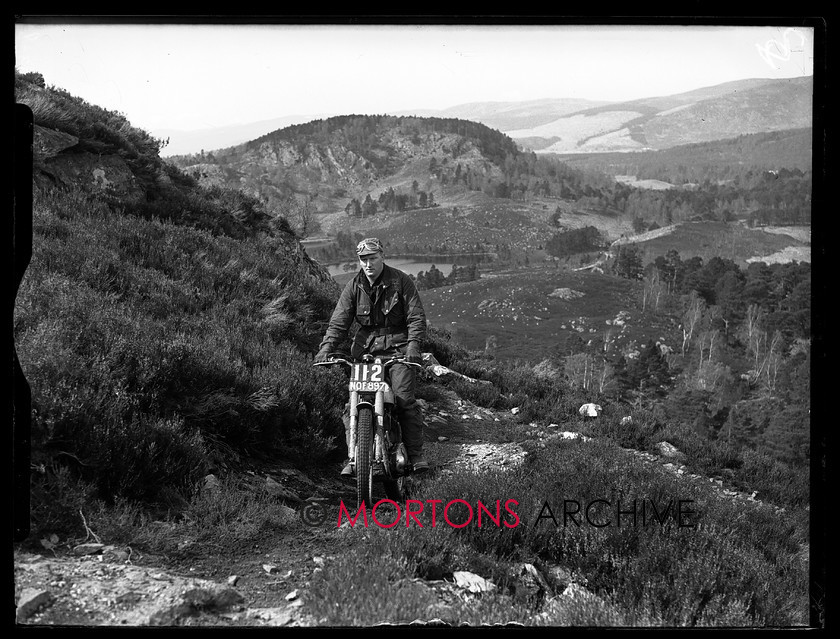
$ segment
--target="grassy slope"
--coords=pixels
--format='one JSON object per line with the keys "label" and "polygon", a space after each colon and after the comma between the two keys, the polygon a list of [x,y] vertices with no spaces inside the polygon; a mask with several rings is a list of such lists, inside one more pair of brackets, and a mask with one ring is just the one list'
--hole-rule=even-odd
{"label": "grassy slope", "polygon": [[642,251],[644,264],[651,262],[658,256],[664,255],[670,250],[676,250],[684,260],[698,255],[706,260],[714,256],[731,259],[742,267],[746,267],[748,258],[767,256],[782,250],[787,247],[803,247],[811,243],[784,234],[768,233],[761,229],[751,229],[738,223],[729,224],[718,222],[694,222],[677,225],[673,232],[661,237],[636,244]]}
{"label": "grassy slope", "polygon": [[[609,331],[613,348],[630,348],[633,343],[644,343],[651,338],[673,345],[676,341],[675,326],[668,320],[641,312],[641,283],[598,273],[572,271],[554,266],[546,265],[540,268],[505,271],[486,276],[477,281],[422,292],[426,314],[433,325],[449,329],[467,348],[483,350],[488,336],[495,335],[498,343],[497,358],[522,358],[538,361],[558,346],[563,346],[570,335],[577,335],[586,342],[590,339],[600,343]],[[558,288],[568,288],[583,293],[582,297],[566,300],[548,295]],[[631,316],[624,327],[612,325],[613,320],[623,311]]]}

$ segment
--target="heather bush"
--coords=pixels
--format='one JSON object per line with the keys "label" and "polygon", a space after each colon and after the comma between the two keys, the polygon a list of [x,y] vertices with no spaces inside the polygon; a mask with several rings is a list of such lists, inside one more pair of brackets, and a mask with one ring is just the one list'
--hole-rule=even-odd
{"label": "heather bush", "polygon": [[89,103],[57,87],[46,87],[41,74],[21,74],[15,69],[15,102],[26,104],[33,110],[34,124],[55,129],[79,137],[82,146],[91,146],[92,150],[118,152],[129,161],[157,156],[165,142],[149,135],[146,131],[131,126],[124,115]]}
{"label": "heather bush", "polygon": [[[421,577],[438,578],[459,569],[476,571],[505,588],[512,583],[504,574],[504,565],[526,560],[540,566],[560,564],[610,607],[611,613],[582,606],[577,617],[567,610],[560,616],[567,622],[587,619],[593,623],[614,623],[620,619],[632,625],[700,626],[707,625],[764,626],[807,624],[808,569],[801,550],[807,539],[807,522],[795,513],[780,513],[766,505],[728,498],[715,492],[711,484],[686,482],[658,466],[647,466],[606,439],[590,441],[559,441],[544,448],[533,448],[523,468],[508,471],[458,472],[415,495],[416,499],[464,500],[474,506],[478,502],[495,505],[496,500],[516,499],[520,524],[511,528],[484,523],[456,529],[441,525],[439,513],[436,529],[391,530],[395,542],[414,563]],[[610,526],[596,527],[579,516],[580,526],[563,517],[563,499],[584,505],[600,498],[622,506],[623,516],[608,508],[593,509],[592,522],[612,521]],[[676,502],[683,499],[693,513],[680,517]],[[450,511],[450,519],[466,522],[466,510]],[[638,502],[647,499],[646,519],[642,519]],[[485,565],[475,559],[475,552],[491,561]],[[637,500],[636,515],[631,514],[633,500]],[[552,512],[543,510],[547,502]]]}
{"label": "heather bush", "polygon": [[33,472],[30,481],[29,509],[30,529],[35,539],[54,535],[61,538],[70,535],[77,537],[85,533],[81,512],[94,500],[95,486],[81,479],[71,467],[63,464],[51,462],[47,464],[34,464],[40,470]]}
{"label": "heather bush", "polygon": [[[207,456],[214,450],[277,454],[302,452],[315,461],[332,454],[340,425],[339,376],[312,368],[310,353],[320,339],[320,322],[334,303],[335,288],[306,272],[306,265],[289,260],[280,241],[266,232],[239,239],[157,219],[143,219],[112,210],[104,201],[76,192],[36,191],[33,221],[33,254],[17,295],[14,319],[15,348],[32,391],[34,455],[46,458],[60,450],[74,456],[104,498],[127,497],[153,502],[165,490],[189,491],[207,465]],[[229,202],[245,207],[248,201],[234,199]]]}
{"label": "heather bush", "polygon": [[451,333],[445,329],[430,326],[427,331],[426,336],[421,345],[421,349],[425,352],[429,352],[444,366],[451,366],[454,361],[468,357],[468,351],[458,343],[452,341]]}
{"label": "heather bush", "polygon": [[[407,526],[404,511],[396,525],[384,531],[371,524],[363,538],[353,537],[351,550],[313,581],[312,604],[337,623],[363,623],[354,610],[365,610],[369,619],[396,620],[387,608],[402,601],[394,591],[413,578],[450,580],[455,570],[471,571],[493,582],[498,588],[470,605],[493,602],[487,619],[556,625],[707,626],[764,627],[806,625],[808,620],[807,521],[797,514],[781,512],[767,505],[727,497],[705,482],[688,482],[657,465],[646,465],[607,439],[589,441],[561,440],[531,449],[523,466],[506,470],[458,471],[421,487],[412,497],[425,505],[423,511]],[[522,600],[515,575],[521,562],[529,562],[546,572],[558,564],[591,594],[550,605],[551,591]],[[576,519],[564,517],[564,499],[585,506],[606,499],[585,518],[583,509]],[[429,602],[417,593],[407,605],[410,617],[421,617]],[[459,621],[475,621],[466,608],[446,611]],[[327,603],[349,597],[353,606],[327,610]],[[390,524],[395,513],[376,517],[382,524]],[[435,525],[428,500],[437,500]],[[365,584],[364,588],[348,588],[348,584]],[[481,527],[477,524],[479,510],[483,516]],[[505,502],[515,514],[506,513]],[[520,604],[513,612],[512,601]]]}
{"label": "heather bush", "polygon": [[497,566],[494,562],[465,546],[452,543],[453,537],[440,530],[384,530],[372,529],[365,537],[344,541],[344,546],[327,568],[313,577],[307,603],[314,616],[325,619],[329,626],[374,626],[380,623],[396,623],[407,624],[416,619],[440,618],[449,623],[465,623],[475,626],[510,623],[534,623],[529,618],[529,610],[517,605],[505,592],[484,593],[478,598],[458,599],[443,607],[433,591],[414,581],[418,575],[428,579],[439,579],[445,576],[451,577],[453,569],[473,570],[486,576]]}

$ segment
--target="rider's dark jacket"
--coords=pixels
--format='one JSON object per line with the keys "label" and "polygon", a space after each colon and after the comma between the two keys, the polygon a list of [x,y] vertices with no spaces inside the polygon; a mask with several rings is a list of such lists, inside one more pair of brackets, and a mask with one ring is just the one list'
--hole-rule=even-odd
{"label": "rider's dark jacket", "polygon": [[331,318],[320,348],[328,347],[329,352],[337,350],[345,339],[354,321],[359,325],[353,337],[350,354],[356,359],[363,354],[394,349],[404,352],[408,342],[415,341],[419,343],[426,335],[426,319],[424,310],[414,282],[406,273],[385,264],[379,277],[371,286],[362,270],[345,285]]}

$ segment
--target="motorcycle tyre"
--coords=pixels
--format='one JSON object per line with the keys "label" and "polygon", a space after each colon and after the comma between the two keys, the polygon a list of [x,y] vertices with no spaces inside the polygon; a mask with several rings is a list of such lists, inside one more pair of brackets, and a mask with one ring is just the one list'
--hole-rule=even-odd
{"label": "motorcycle tyre", "polygon": [[357,494],[357,508],[366,503],[367,508],[372,508],[373,502],[373,469],[374,449],[373,410],[368,406],[359,407],[357,419],[357,446],[355,463]]}

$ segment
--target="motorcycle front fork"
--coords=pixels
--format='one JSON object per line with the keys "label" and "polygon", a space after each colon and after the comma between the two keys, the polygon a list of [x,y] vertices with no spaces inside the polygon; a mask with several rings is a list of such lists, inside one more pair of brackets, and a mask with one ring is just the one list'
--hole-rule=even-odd
{"label": "motorcycle front fork", "polygon": [[[384,393],[380,391],[376,393],[374,403],[374,415],[376,419],[375,438],[375,447],[373,461],[378,462],[384,462],[386,458],[387,452],[384,448],[384,424],[385,408]],[[351,391],[350,398],[349,416],[350,422],[350,435],[348,445],[348,456],[352,464],[355,463],[355,454],[357,443],[357,424],[359,395],[359,391]]]}
{"label": "motorcycle front fork", "polygon": [[[382,392],[377,392],[375,396],[374,405],[374,415],[376,419],[375,428],[375,442],[374,461],[382,462],[385,454],[383,448],[384,416],[385,412],[384,395]],[[350,420],[350,436],[348,444],[348,456],[351,462],[355,462],[355,453],[357,442],[357,424],[359,395],[359,391],[351,391],[350,396],[349,418]]]}

